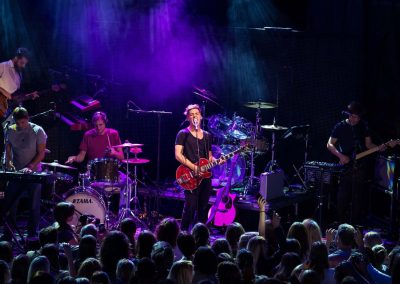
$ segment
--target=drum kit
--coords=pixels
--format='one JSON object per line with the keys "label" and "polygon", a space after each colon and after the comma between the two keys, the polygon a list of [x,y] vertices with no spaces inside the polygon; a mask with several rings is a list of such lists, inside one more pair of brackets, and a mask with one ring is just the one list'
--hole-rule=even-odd
{"label": "drum kit", "polygon": [[[278,108],[276,104],[260,101],[246,103],[242,106],[256,110],[255,117],[255,124],[242,117],[234,114],[232,118],[222,114],[211,115],[208,119],[208,130],[213,134],[214,140],[214,144],[212,148],[213,155],[216,159],[221,155],[230,152],[236,145],[246,143],[250,145],[250,149],[246,152],[242,153],[233,167],[229,161],[228,162],[213,169],[213,186],[223,186],[232,171],[232,177],[231,181],[233,186],[237,185],[245,189],[241,193],[241,197],[245,198],[249,190],[255,188],[259,179],[255,175],[255,159],[259,156],[271,150],[271,160],[267,165],[267,170],[273,170],[277,165],[275,158],[276,136],[277,132],[289,129],[286,127],[277,125],[274,118],[272,125],[261,125],[261,111]],[[271,132],[271,143],[268,143],[267,138],[262,135],[261,129]],[[248,167],[251,171],[246,175]]]}
{"label": "drum kit", "polygon": [[[100,158],[89,161],[87,171],[78,175],[78,186],[73,187],[60,195],[56,189],[56,183],[65,182],[72,183],[74,178],[70,175],[58,172],[60,169],[71,170],[77,170],[76,168],[66,165],[61,164],[56,161],[49,163],[41,163],[44,167],[53,169],[54,180],[52,186],[52,193],[51,198],[54,204],[61,201],[71,202],[75,208],[75,213],[72,219],[69,223],[77,228],[84,225],[83,220],[105,225],[106,229],[114,229],[123,219],[128,217],[132,218],[143,228],[147,228],[144,222],[139,218],[140,214],[137,186],[139,181],[137,175],[137,167],[149,163],[148,159],[139,158],[138,156],[142,151],[143,144],[134,144],[127,141],[123,144],[112,146],[115,149],[122,149],[125,158],[121,161],[113,158]],[[112,196],[119,193],[121,199],[118,214],[114,214],[110,208]],[[133,210],[130,209],[131,202],[133,202]],[[132,171],[129,169],[133,167]]]}

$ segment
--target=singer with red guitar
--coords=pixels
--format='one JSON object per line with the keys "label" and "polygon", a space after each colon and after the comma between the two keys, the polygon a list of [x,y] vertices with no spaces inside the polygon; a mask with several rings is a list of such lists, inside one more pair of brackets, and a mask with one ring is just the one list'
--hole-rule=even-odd
{"label": "singer with red guitar", "polygon": [[[199,105],[195,104],[192,104],[187,106],[184,112],[186,119],[189,123],[188,127],[179,131],[176,137],[175,146],[175,157],[177,161],[194,172],[196,174],[200,174],[201,168],[194,164],[201,159],[199,158],[204,158],[212,162],[213,158],[211,150],[211,134],[201,128],[201,123],[202,117]],[[195,189],[191,191],[185,190],[185,201],[182,215],[181,228],[183,230],[188,230],[190,225],[199,222],[205,223],[207,219],[207,207],[211,191],[211,178],[204,178]]]}

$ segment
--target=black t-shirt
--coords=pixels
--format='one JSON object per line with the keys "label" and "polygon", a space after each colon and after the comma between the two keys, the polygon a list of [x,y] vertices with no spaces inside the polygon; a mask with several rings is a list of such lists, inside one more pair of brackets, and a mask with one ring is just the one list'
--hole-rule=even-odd
{"label": "black t-shirt", "polygon": [[[331,133],[331,137],[338,139],[336,146],[339,151],[344,154],[349,156],[353,153],[355,144],[357,145],[356,154],[366,150],[365,138],[370,136],[369,129],[366,123],[361,121],[356,125],[352,127],[352,126],[344,120],[335,125]],[[352,132],[354,128],[354,133]]]}
{"label": "black t-shirt", "polygon": [[[200,158],[204,158],[209,159],[209,153],[211,150],[211,136],[208,132],[203,130],[203,139],[196,139],[196,137],[191,134],[189,130],[186,128],[179,131],[176,137],[175,145],[183,145],[183,154],[187,159],[193,163],[196,163]],[[198,140],[198,146],[196,145]]]}

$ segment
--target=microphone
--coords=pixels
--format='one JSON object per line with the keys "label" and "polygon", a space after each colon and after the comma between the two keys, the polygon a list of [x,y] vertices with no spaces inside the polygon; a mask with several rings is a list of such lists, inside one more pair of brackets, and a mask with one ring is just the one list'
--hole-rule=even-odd
{"label": "microphone", "polygon": [[342,111],[341,114],[346,116],[350,116],[352,114],[348,111]]}
{"label": "microphone", "polygon": [[196,118],[193,119],[193,123],[194,125],[196,130],[198,130],[198,119]]}

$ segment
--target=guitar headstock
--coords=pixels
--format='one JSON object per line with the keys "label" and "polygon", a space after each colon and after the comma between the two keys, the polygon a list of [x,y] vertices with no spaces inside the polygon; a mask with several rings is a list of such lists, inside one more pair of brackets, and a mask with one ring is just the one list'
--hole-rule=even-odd
{"label": "guitar headstock", "polygon": [[396,147],[394,146],[400,145],[400,139],[399,139],[392,140],[394,139],[391,140],[384,144],[387,146],[391,148]]}
{"label": "guitar headstock", "polygon": [[62,84],[52,84],[51,89],[54,92],[58,92],[62,90],[65,90],[67,88],[66,84],[60,83]]}

